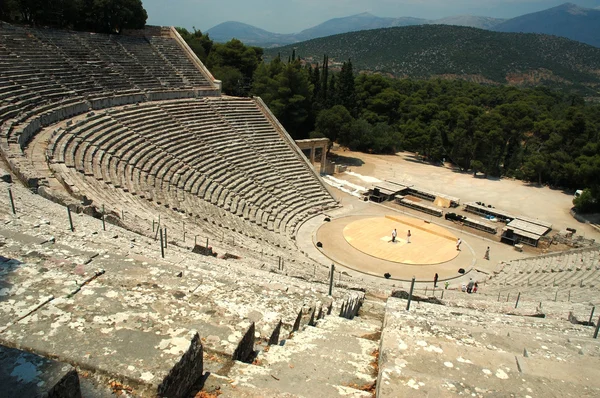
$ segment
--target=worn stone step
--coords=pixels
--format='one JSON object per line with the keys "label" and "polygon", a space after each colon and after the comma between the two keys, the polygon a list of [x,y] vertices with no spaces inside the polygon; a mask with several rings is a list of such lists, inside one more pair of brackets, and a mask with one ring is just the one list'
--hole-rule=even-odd
{"label": "worn stone step", "polygon": [[[318,396],[322,397],[349,396],[372,396],[370,392],[358,390],[361,386],[366,389],[372,386],[376,378],[376,370],[373,366],[376,360],[378,343],[367,339],[357,337],[346,333],[346,323],[354,321],[344,320],[339,324],[335,316],[330,316],[318,322],[316,327],[306,327],[282,345],[273,346],[261,353],[252,365],[236,362],[226,377],[233,380],[232,385],[247,388],[251,387],[269,391],[279,391],[299,396]],[[327,323],[331,330],[320,328],[319,324]],[[336,325],[342,325],[338,331]]]}
{"label": "worn stone step", "polygon": [[74,367],[68,364],[43,357],[20,350],[0,345],[0,385],[2,389],[1,395],[6,398],[39,397],[54,397],[75,398],[81,396],[79,377]]}

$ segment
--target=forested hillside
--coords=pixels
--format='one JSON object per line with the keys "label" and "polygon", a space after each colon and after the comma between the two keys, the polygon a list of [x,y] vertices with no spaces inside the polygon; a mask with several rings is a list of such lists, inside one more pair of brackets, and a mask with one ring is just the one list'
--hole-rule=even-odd
{"label": "forested hillside", "polygon": [[506,176],[520,178],[534,183],[574,189],[589,188],[580,209],[592,210],[600,201],[600,105],[586,104],[582,97],[540,87],[532,89],[483,85],[457,80],[423,80],[393,79],[379,75],[354,75],[351,61],[344,63],[339,73],[331,73],[326,56],[322,67],[305,66],[293,56],[288,63],[277,58],[269,64],[260,64],[254,75],[253,94],[261,96],[294,138],[326,137],[353,150],[378,153],[393,153],[403,150],[417,152],[429,161],[436,163],[444,158],[462,169],[494,176]]}
{"label": "forested hillside", "polygon": [[140,29],[144,27],[148,16],[140,0],[48,0],[0,0],[0,20],[17,23],[21,23],[42,26],[47,26],[105,33],[119,33],[124,29]]}
{"label": "forested hillside", "polygon": [[279,55],[285,60],[295,51],[298,56],[310,62],[315,62],[327,53],[333,63],[351,59],[357,71],[385,73],[395,77],[425,79],[433,77],[458,78],[474,82],[511,84],[525,86],[544,85],[566,89],[591,97],[600,96],[600,49],[563,38],[536,34],[502,33],[464,27],[437,25],[425,25],[382,29],[354,32],[317,39],[275,49],[264,50],[267,61]]}

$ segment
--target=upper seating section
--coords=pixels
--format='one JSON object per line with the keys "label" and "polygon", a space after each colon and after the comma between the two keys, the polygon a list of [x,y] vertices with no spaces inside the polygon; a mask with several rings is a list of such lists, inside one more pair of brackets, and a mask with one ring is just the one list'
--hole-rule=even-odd
{"label": "upper seating section", "polygon": [[176,90],[202,91],[204,95],[218,91],[211,78],[196,66],[174,39],[165,37],[151,38],[44,29],[38,29],[2,24],[0,28],[0,124],[25,112],[45,104],[67,98],[93,99],[115,94],[146,94]]}

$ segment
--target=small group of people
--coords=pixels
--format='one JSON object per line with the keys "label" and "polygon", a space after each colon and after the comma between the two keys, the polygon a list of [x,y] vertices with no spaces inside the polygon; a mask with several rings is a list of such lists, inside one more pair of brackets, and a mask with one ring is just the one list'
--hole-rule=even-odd
{"label": "small group of people", "polygon": [[[395,243],[396,242],[397,234],[397,230],[394,228],[391,234],[392,240],[391,238],[391,242]],[[407,243],[411,243],[410,240],[410,239],[412,235],[410,230],[408,230],[407,235]]]}
{"label": "small group of people", "polygon": [[464,284],[464,282],[462,286],[462,291],[470,294],[472,293],[476,293],[478,289],[478,283],[473,281],[473,280],[471,277],[468,284]]}

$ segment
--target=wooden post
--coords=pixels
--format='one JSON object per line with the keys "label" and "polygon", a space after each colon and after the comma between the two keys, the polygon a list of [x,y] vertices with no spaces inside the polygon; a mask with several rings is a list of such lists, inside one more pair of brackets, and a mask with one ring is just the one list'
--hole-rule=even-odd
{"label": "wooden post", "polygon": [[427,296],[428,287],[426,286],[424,295]]}
{"label": "wooden post", "polygon": [[105,208],[103,203],[102,208],[102,222],[103,230],[106,231],[105,218]]}
{"label": "wooden post", "polygon": [[506,299],[507,303],[509,301],[510,293],[508,293],[507,296],[507,301]]}
{"label": "wooden post", "polygon": [[442,300],[444,297],[444,290],[442,290],[441,297]]}
{"label": "wooden post", "polygon": [[408,299],[407,304],[406,310],[409,311],[412,298],[412,296],[414,289],[415,281],[415,277],[413,276],[411,283],[411,285]]}
{"label": "wooden post", "polygon": [[515,310],[518,306],[518,305],[520,298],[520,294],[521,294],[519,291],[518,295],[515,305]]}
{"label": "wooden post", "polygon": [[599,316],[598,322],[597,322],[593,338],[596,339],[598,335],[600,327],[600,318]]}
{"label": "wooden post", "polygon": [[152,220],[152,232],[155,232],[155,220]]}
{"label": "wooden post", "polygon": [[183,241],[185,244],[186,240],[186,233],[184,230],[183,235]]}
{"label": "wooden post", "polygon": [[167,229],[165,226],[164,231],[164,247],[167,248]]}
{"label": "wooden post", "polygon": [[12,189],[10,188],[8,188],[9,199],[11,207],[11,208],[13,215],[16,215],[15,205],[14,203],[14,199],[12,193]]}
{"label": "wooden post", "polygon": [[556,302],[557,301],[558,289],[555,294],[555,297],[554,301]]}
{"label": "wooden post", "polygon": [[571,291],[569,289],[568,296],[568,301],[570,302]]}
{"label": "wooden post", "polygon": [[122,208],[121,212],[122,220],[125,220],[124,214],[124,210]]}
{"label": "wooden post", "polygon": [[209,238],[206,238],[206,249],[210,248],[209,247]]}
{"label": "wooden post", "polygon": [[499,290],[498,297],[498,303],[500,301],[500,297],[501,293]]}
{"label": "wooden post", "polygon": [[589,318],[588,325],[592,326],[592,319],[595,311],[595,307],[596,306],[592,307],[591,313]]}
{"label": "wooden post", "polygon": [[74,228],[72,218],[71,211],[69,207],[67,205],[67,210],[68,216],[70,227],[71,232],[74,232]]}
{"label": "wooden post", "polygon": [[332,294],[333,285],[334,279],[335,265],[333,264],[331,264],[330,275],[329,293],[329,296],[333,295]]}
{"label": "wooden post", "polygon": [[161,257],[164,258],[164,253],[163,238],[162,229],[158,232],[160,232],[160,241],[161,253]]}

